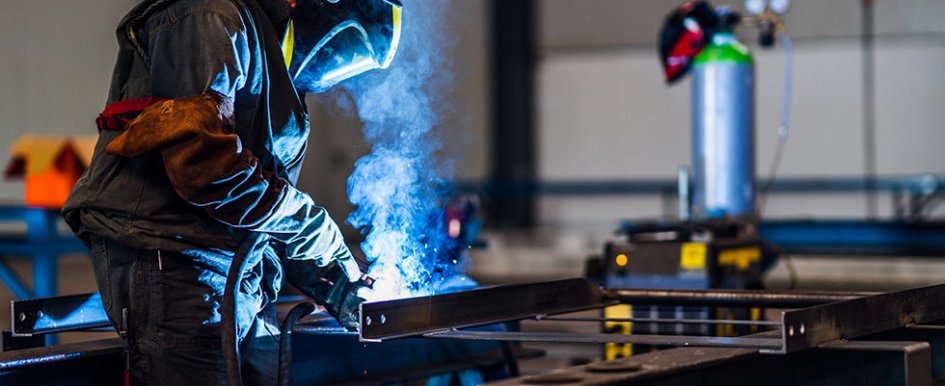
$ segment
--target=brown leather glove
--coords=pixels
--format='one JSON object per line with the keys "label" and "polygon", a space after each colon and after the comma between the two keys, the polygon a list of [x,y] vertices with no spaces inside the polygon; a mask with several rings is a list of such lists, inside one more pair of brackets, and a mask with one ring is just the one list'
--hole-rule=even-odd
{"label": "brown leather glove", "polygon": [[286,244],[286,258],[292,260],[306,260],[309,265],[325,266],[337,260],[351,281],[356,281],[362,274],[345,243],[339,229],[324,209],[315,205],[309,195],[297,189],[284,179],[261,167],[257,158],[247,149],[243,148],[239,138],[232,130],[232,102],[218,93],[209,92],[204,94],[165,101],[151,106],[143,111],[123,132],[106,147],[107,153],[127,157],[136,157],[152,151],[160,151],[169,178],[176,192],[184,199],[197,206],[202,207],[214,218],[229,225],[269,234],[273,238]]}

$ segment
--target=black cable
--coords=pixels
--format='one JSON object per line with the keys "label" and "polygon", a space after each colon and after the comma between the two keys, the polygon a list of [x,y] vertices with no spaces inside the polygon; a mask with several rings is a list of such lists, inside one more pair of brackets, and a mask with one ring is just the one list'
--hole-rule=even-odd
{"label": "black cable", "polygon": [[757,215],[759,219],[761,218],[771,191],[777,177],[777,171],[779,168],[786,142],[779,140],[777,145],[772,163],[768,173],[768,179],[763,186],[759,195],[758,210]]}
{"label": "black cable", "polygon": [[784,261],[788,274],[788,290],[796,290],[799,282],[795,266],[791,255],[781,247],[774,243],[765,241],[765,247],[769,248],[777,254],[779,260]]}
{"label": "black cable", "polygon": [[293,307],[289,312],[280,327],[279,365],[278,382],[278,386],[290,386],[292,382],[291,370],[292,362],[291,335],[295,324],[301,318],[311,314],[316,308],[315,304],[308,302],[303,302]]}
{"label": "black cable", "polygon": [[501,347],[507,367],[508,371],[510,377],[518,377],[520,374],[520,370],[517,357],[516,357],[513,348],[512,350],[511,342],[507,341],[502,341]]}
{"label": "black cable", "polygon": [[255,252],[253,248],[259,245],[265,245],[260,241],[266,234],[252,232],[245,237],[236,252],[230,265],[222,301],[221,324],[221,345],[223,349],[224,359],[226,364],[227,382],[229,386],[242,386],[241,367],[241,360],[239,352],[238,335],[238,320],[236,300],[238,296],[243,273],[246,269],[248,257]]}

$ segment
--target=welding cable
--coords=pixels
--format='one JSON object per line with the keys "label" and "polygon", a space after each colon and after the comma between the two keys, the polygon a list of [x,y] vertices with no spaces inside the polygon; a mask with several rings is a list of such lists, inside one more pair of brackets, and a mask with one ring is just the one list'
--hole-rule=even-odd
{"label": "welding cable", "polygon": [[501,346],[504,358],[506,362],[507,369],[509,377],[516,377],[520,376],[520,370],[518,360],[513,349],[511,342],[507,341],[502,341]]}
{"label": "welding cable", "polygon": [[228,386],[242,386],[241,369],[241,360],[239,352],[237,302],[239,289],[249,256],[254,252],[253,247],[264,244],[262,238],[267,236],[263,233],[253,232],[247,235],[237,250],[231,262],[228,274],[222,301],[221,324],[222,328],[221,337],[221,345],[223,349],[224,359],[226,364],[227,382]]}
{"label": "welding cable", "polygon": [[293,307],[289,312],[280,327],[279,357],[278,382],[278,386],[289,386],[292,384],[291,369],[292,362],[291,335],[294,326],[299,319],[308,315],[314,312],[316,308],[315,304],[310,302],[303,302]]}
{"label": "welding cable", "polygon": [[757,218],[761,218],[771,190],[777,177],[777,173],[787,141],[790,127],[790,115],[792,106],[793,92],[793,52],[792,41],[790,35],[786,29],[781,31],[782,42],[784,49],[785,61],[782,112],[780,123],[778,129],[778,141],[773,160],[768,175],[769,176],[759,195],[759,201],[757,207]]}
{"label": "welding cable", "polygon": [[788,286],[787,290],[796,290],[798,286],[799,281],[798,277],[792,256],[782,247],[772,242],[765,240],[762,241],[764,247],[769,249],[775,253],[778,259],[784,262],[788,277]]}

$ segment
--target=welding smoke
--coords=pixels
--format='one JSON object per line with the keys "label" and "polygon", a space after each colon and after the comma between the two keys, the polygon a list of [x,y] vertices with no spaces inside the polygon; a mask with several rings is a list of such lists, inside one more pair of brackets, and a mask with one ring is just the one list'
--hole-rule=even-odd
{"label": "welding smoke", "polygon": [[356,162],[355,169],[348,180],[348,198],[358,208],[347,218],[351,225],[369,233],[361,246],[367,258],[373,262],[368,274],[377,279],[373,289],[361,295],[371,301],[433,294],[438,284],[448,280],[458,268],[458,262],[446,254],[455,246],[445,230],[441,187],[452,176],[452,166],[434,156],[441,148],[440,136],[435,129],[441,117],[448,112],[439,97],[451,80],[449,52],[453,42],[446,24],[449,0],[421,1],[404,1],[403,26],[399,51],[389,69],[372,71],[346,83],[363,124],[364,136],[372,151]]}

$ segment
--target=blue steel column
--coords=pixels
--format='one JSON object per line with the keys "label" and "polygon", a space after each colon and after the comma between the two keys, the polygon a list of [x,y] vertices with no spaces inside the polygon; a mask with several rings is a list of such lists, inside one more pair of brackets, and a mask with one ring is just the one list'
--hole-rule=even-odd
{"label": "blue steel column", "polygon": [[36,248],[33,257],[34,261],[33,280],[33,297],[38,298],[55,296],[57,292],[58,266],[58,253],[48,243],[56,242],[58,213],[53,211],[39,210],[28,211],[28,240],[35,245],[42,245],[46,247]]}
{"label": "blue steel column", "polygon": [[[28,233],[28,240],[35,245],[43,245],[44,247],[35,248],[33,256],[33,298],[51,297],[57,295],[58,267],[58,251],[54,250],[50,244],[56,242],[58,232],[57,227],[59,215],[57,211],[37,210],[32,210],[27,213]],[[46,346],[58,344],[58,334],[48,334],[45,338]]]}

